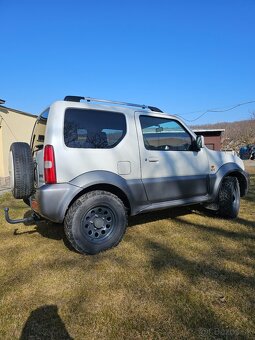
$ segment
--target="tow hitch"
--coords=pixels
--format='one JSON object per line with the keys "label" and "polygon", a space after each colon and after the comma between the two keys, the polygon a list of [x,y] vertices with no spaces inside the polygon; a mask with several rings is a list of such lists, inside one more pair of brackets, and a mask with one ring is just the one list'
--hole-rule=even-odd
{"label": "tow hitch", "polygon": [[30,216],[26,218],[20,219],[11,219],[9,215],[9,208],[5,207],[7,208],[4,208],[5,218],[8,223],[13,224],[24,223],[28,223],[35,222],[41,220],[40,216],[39,216],[34,213]]}

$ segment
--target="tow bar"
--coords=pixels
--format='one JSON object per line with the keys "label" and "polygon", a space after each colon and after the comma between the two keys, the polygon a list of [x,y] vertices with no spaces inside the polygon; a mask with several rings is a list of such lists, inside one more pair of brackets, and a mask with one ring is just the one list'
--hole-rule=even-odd
{"label": "tow bar", "polygon": [[39,216],[34,213],[29,217],[21,219],[11,219],[9,215],[9,208],[5,207],[4,210],[5,217],[6,221],[10,224],[27,223],[35,222],[41,220],[40,216]]}

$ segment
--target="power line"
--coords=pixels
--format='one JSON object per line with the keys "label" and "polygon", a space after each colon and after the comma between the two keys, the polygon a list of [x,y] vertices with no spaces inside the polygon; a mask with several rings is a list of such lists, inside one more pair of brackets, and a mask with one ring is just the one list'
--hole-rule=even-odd
{"label": "power line", "polygon": [[14,134],[6,121],[1,114],[0,117],[5,123],[12,135],[17,142],[17,139],[15,135]]}
{"label": "power line", "polygon": [[[237,104],[230,107],[226,109],[209,109],[205,111],[200,115],[196,118],[191,120],[183,117],[181,115],[177,115],[186,121],[191,122],[193,122],[199,119],[205,115],[207,113],[211,112],[215,113],[220,112],[226,112],[234,109],[240,106],[246,105],[248,104],[255,103],[255,100],[251,100],[253,101],[248,101]],[[195,111],[198,112],[200,111]]]}

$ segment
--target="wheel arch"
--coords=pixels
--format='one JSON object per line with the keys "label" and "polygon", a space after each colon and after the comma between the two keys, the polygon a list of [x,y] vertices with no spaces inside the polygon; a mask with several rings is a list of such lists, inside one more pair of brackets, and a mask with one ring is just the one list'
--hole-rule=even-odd
{"label": "wheel arch", "polygon": [[71,182],[46,185],[42,186],[36,191],[35,198],[41,204],[38,213],[44,217],[50,220],[58,223],[62,223],[69,209],[76,200],[83,195],[94,190],[100,190],[107,191],[115,195],[120,199],[121,199],[127,209],[128,215],[133,215],[136,211],[137,207],[147,199],[145,195],[144,188],[141,181],[137,180],[132,180],[127,183],[127,180],[115,174],[105,171],[93,171],[95,172],[85,173],[72,180]]}
{"label": "wheel arch", "polygon": [[131,211],[131,206],[130,201],[128,197],[123,190],[116,186],[112,184],[106,183],[100,183],[98,184],[92,185],[82,189],[73,197],[71,201],[70,201],[65,213],[67,213],[67,212],[69,208],[78,198],[87,193],[93,191],[97,190],[101,190],[109,192],[115,195],[120,199],[121,199],[123,203],[127,210],[128,215],[130,215]]}
{"label": "wheel arch", "polygon": [[[244,175],[238,171],[234,171],[229,173],[223,178],[223,180],[226,176],[231,177],[236,177],[238,181],[240,189],[240,195],[241,197],[245,196],[245,195],[247,191],[247,183],[246,179]],[[222,185],[222,182],[221,183]]]}
{"label": "wheel arch", "polygon": [[248,190],[249,182],[249,178],[248,174],[235,163],[227,163],[221,167],[215,175],[215,178],[213,188],[213,196],[216,200],[218,197],[220,188],[221,188],[224,178],[229,177],[236,177],[238,181],[240,189],[240,196],[242,197],[246,195]]}

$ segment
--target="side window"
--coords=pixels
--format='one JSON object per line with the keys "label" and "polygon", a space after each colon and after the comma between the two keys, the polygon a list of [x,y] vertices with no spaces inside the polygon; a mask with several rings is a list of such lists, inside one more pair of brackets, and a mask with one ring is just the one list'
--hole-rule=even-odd
{"label": "side window", "polygon": [[45,135],[46,127],[49,111],[49,109],[48,109],[42,113],[36,120],[32,135],[31,144],[32,152],[37,151],[43,148],[44,144]]}
{"label": "side window", "polygon": [[67,147],[74,148],[91,148],[93,149],[98,148],[103,149],[116,147],[124,137],[126,133],[126,120],[124,115],[117,112],[82,109],[70,108],[65,111],[64,130],[64,140]]}
{"label": "side window", "polygon": [[143,136],[145,148],[149,150],[177,151],[187,151],[191,149],[192,140],[190,135],[180,123],[175,120],[155,117],[145,116],[140,116],[140,120]]}

